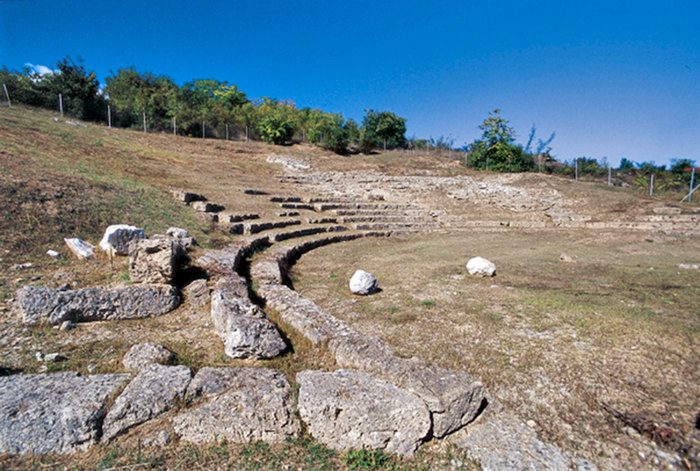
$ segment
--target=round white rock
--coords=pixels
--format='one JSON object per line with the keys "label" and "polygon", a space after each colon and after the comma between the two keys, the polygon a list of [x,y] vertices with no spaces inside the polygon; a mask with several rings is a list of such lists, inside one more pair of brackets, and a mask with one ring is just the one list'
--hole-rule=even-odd
{"label": "round white rock", "polygon": [[470,275],[486,277],[494,276],[496,271],[496,267],[493,263],[488,260],[481,257],[474,257],[467,262],[466,267],[467,270]]}
{"label": "round white rock", "polygon": [[363,270],[357,270],[351,278],[349,284],[350,289],[353,294],[366,295],[371,294],[376,291],[378,282],[376,277],[372,274]]}

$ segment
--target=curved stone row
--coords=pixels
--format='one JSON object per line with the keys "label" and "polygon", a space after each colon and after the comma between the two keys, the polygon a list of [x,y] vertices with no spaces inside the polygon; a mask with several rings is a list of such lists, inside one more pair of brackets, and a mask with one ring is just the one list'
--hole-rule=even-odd
{"label": "curved stone row", "polygon": [[392,349],[378,339],[360,333],[285,285],[285,268],[293,263],[302,254],[321,246],[367,236],[361,233],[312,239],[285,246],[277,246],[265,253],[261,260],[251,266],[251,278],[257,282],[259,295],[265,300],[266,305],[278,311],[281,318],[315,344],[326,343],[340,367],[363,370],[417,395],[424,401],[431,413],[433,437],[442,437],[462,427],[474,419],[485,405],[483,386],[464,371],[453,371],[439,368],[417,359],[404,359],[394,356]]}
{"label": "curved stone row", "polygon": [[[414,358],[406,359],[395,357],[391,348],[376,338],[360,333],[284,284],[289,267],[304,253],[322,246],[369,236],[386,236],[392,233],[376,232],[301,240],[293,244],[272,246],[250,269],[251,278],[258,284],[258,292],[268,306],[278,311],[281,318],[315,344],[326,344],[340,368],[354,368],[330,373],[307,371],[298,374],[300,415],[307,424],[312,436],[329,447],[342,450],[361,447],[378,448],[410,457],[421,443],[429,438],[450,436],[451,440],[491,469],[545,469],[562,470],[577,469],[598,470],[593,463],[573,457],[555,446],[540,441],[533,430],[516,418],[504,414],[500,406],[487,407],[483,386],[464,371],[443,369]],[[403,401],[410,419],[399,417],[390,401],[377,407],[375,394],[398,395],[409,394]],[[429,412],[430,426],[427,433],[421,433],[420,407],[408,406],[412,401],[411,397],[419,398]],[[369,431],[363,426],[367,421],[381,423],[381,431]],[[369,389],[357,385],[363,381],[373,382],[374,387]],[[378,418],[372,415],[379,408],[386,413]],[[397,389],[390,393],[386,393],[386,384]],[[407,420],[416,427],[405,429]],[[493,433],[500,435],[494,442]]]}

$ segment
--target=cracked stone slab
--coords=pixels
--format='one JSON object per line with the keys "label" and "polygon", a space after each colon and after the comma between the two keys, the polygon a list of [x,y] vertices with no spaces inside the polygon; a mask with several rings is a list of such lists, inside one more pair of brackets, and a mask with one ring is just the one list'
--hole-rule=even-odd
{"label": "cracked stone slab", "polygon": [[418,396],[362,371],[348,370],[338,370],[332,373],[306,370],[297,374],[297,381],[300,385],[298,407],[301,418],[307,425],[310,434],[321,443],[339,451],[367,448],[379,449],[405,456],[411,456],[428,435],[431,427],[430,414],[425,404]]}
{"label": "cracked stone slab", "polygon": [[82,376],[76,372],[18,375],[0,377],[0,453],[21,454],[67,454],[86,450],[99,439],[100,425],[105,413],[106,401],[132,375],[126,374],[107,374]]}
{"label": "cracked stone slab", "polygon": [[78,290],[55,290],[50,288],[26,286],[16,292],[15,312],[19,313],[24,323],[32,325],[44,323],[58,325],[67,320],[78,322],[133,319],[161,315],[171,311],[179,305],[180,299],[175,287],[163,284],[136,285],[110,289],[100,288],[86,288]]}
{"label": "cracked stone slab", "polygon": [[168,366],[157,364],[150,364],[141,370],[118,397],[104,420],[102,442],[107,443],[113,438],[130,428],[145,422],[159,415],[172,407],[176,401],[183,398],[192,376],[190,369],[185,366]]}
{"label": "cracked stone slab", "polygon": [[595,465],[585,460],[575,458],[553,445],[545,443],[539,440],[535,431],[524,423],[515,418],[499,414],[492,414],[454,434],[450,437],[450,441],[460,448],[466,450],[474,458],[480,461],[481,468],[485,471],[507,471],[538,470],[567,471],[575,469],[598,470]]}
{"label": "cracked stone slab", "polygon": [[170,362],[174,359],[175,355],[164,346],[153,342],[144,342],[132,346],[122,359],[122,363],[127,370],[137,372],[144,368],[150,364],[155,363],[166,364]]}
{"label": "cracked stone slab", "polygon": [[419,396],[424,401],[431,413],[433,424],[433,436],[442,437],[462,427],[472,421],[480,412],[484,404],[484,389],[482,383],[475,380],[465,371],[440,368],[418,359],[405,359],[394,356],[392,349],[376,338],[354,332],[332,338],[328,343],[328,348],[335,358],[338,365],[345,368],[356,368],[373,374]]}
{"label": "cracked stone slab", "polygon": [[276,327],[272,322],[268,320],[263,312],[247,298],[237,297],[231,289],[221,288],[214,291],[211,298],[211,314],[213,323],[218,334],[224,341],[226,355],[232,358],[249,358],[262,359],[273,358],[285,350],[287,346]]}
{"label": "cracked stone slab", "polygon": [[290,384],[282,374],[273,370],[259,368],[219,368],[207,367],[199,371],[188,388],[188,399],[200,396],[215,398],[211,401],[191,411],[178,415],[173,422],[175,432],[185,441],[196,443],[217,442],[223,440],[240,443],[258,440],[269,442],[280,442],[289,437],[298,436],[302,427],[294,412],[294,402],[292,397]]}

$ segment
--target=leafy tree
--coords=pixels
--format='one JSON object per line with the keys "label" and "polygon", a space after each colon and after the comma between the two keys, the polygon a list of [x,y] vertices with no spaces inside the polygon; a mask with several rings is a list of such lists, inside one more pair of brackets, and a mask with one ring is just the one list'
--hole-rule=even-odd
{"label": "leafy tree", "polygon": [[695,167],[695,160],[685,158],[681,159],[671,159],[671,163],[670,172],[676,176],[679,180],[689,182],[691,177],[691,172],[685,172],[684,168],[690,168]]}
{"label": "leafy tree", "polygon": [[273,143],[279,145],[284,145],[291,141],[298,127],[297,110],[292,102],[263,97],[262,102],[258,108],[258,112],[260,117],[257,123],[257,127],[261,138],[267,142]]}
{"label": "leafy tree", "polygon": [[64,113],[77,118],[85,120],[102,120],[105,115],[105,107],[104,99],[99,93],[99,83],[94,72],[88,72],[82,64],[82,60],[78,60],[78,65],[68,56],[56,63],[57,72],[43,75],[35,74],[27,75],[31,85],[25,81],[21,81],[25,87],[33,87],[35,91],[34,97],[38,106],[54,109],[59,109],[59,92],[62,96]]}
{"label": "leafy tree", "polygon": [[663,173],[665,170],[665,165],[656,165],[652,162],[642,162],[641,164],[637,164],[638,168],[640,169],[642,173],[647,174],[655,174],[657,175]]}
{"label": "leafy tree", "polygon": [[500,109],[495,109],[484,121],[479,127],[483,132],[481,139],[473,142],[468,148],[470,155],[469,160],[475,168],[502,171],[524,171],[532,169],[534,165],[533,157],[520,146],[514,144],[515,131],[508,125],[508,121],[500,116]]}
{"label": "leafy tree", "polygon": [[635,164],[635,162],[630,160],[626,158],[622,158],[620,162],[619,169],[622,170],[630,170],[634,168]]}
{"label": "leafy tree", "polygon": [[142,113],[146,113],[149,129],[167,129],[170,125],[170,119],[177,114],[177,99],[179,87],[169,78],[148,73],[141,74],[132,68],[120,70],[106,79],[107,86],[105,90],[110,102],[114,106],[119,123],[123,126],[139,128],[142,122]]}
{"label": "leafy tree", "polygon": [[367,153],[373,149],[383,145],[384,150],[396,148],[405,145],[406,120],[391,112],[385,111],[381,112],[377,112],[373,110],[366,110],[361,130],[360,151]]}

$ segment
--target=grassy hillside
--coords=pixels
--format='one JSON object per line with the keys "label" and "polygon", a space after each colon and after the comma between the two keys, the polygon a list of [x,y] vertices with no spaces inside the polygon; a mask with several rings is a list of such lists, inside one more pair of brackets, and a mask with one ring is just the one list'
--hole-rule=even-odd
{"label": "grassy hillside", "polygon": [[[541,438],[611,469],[633,463],[639,453],[648,453],[649,439],[636,438],[602,408],[603,401],[673,430],[677,438],[688,432],[700,405],[699,272],[678,269],[679,262],[700,263],[697,233],[602,231],[548,227],[544,229],[464,230],[408,238],[366,239],[321,249],[304,256],[293,270],[296,289],[359,330],[378,335],[402,356],[414,355],[445,367],[463,369],[481,379],[495,398],[522,420],[532,420]],[[110,260],[101,253],[89,263],[75,260],[63,243],[63,237],[79,237],[96,244],[109,224],[126,223],[144,227],[148,234],[163,233],[170,225],[188,229],[203,248],[224,246],[231,239],[171,197],[172,188],[200,192],[233,212],[273,214],[281,209],[267,198],[243,193],[247,188],[300,197],[299,188],[275,179],[283,167],[266,162],[271,154],[310,163],[312,172],[341,171],[351,174],[426,177],[398,182],[394,193],[406,203],[416,202],[467,221],[534,221],[544,210],[517,210],[473,197],[462,199],[449,198],[430,177],[470,177],[479,185],[498,184],[520,189],[531,195],[558,195],[557,208],[591,216],[592,221],[633,221],[652,214],[655,206],[672,204],[688,214],[698,207],[662,197],[650,198],[632,190],[537,174],[500,175],[466,169],[455,161],[427,153],[394,152],[343,157],[308,145],[280,147],[260,143],[197,139],[71,123],[45,111],[15,106],[0,109],[0,235],[0,367],[27,373],[42,371],[33,354],[60,350],[69,360],[48,366],[48,371],[76,370],[85,373],[122,371],[121,358],[130,346],[140,341],[159,341],[176,353],[179,363],[192,367],[249,365],[277,368],[292,381],[297,370],[333,367],[325,353],[283,327],[295,350],[270,362],[234,361],[224,355],[206,312],[183,308],[158,318],[119,323],[88,323],[66,333],[49,328],[26,328],[9,312],[15,290],[26,284],[81,287],[129,282],[125,259]],[[0,457],[0,467],[15,469],[117,469],[121,467],[235,469],[479,469],[463,453],[445,442],[430,442],[410,461],[371,452],[335,453],[306,436],[278,445],[265,444],[193,446],[174,442],[161,449],[141,449],[141,439],[169,420],[177,409],[109,445],[70,457],[18,458]],[[346,282],[357,267],[376,273],[383,292],[361,299],[348,294]],[[499,266],[496,279],[478,280],[465,276],[464,264],[474,254],[490,258]],[[55,249],[62,255],[55,260],[44,253]],[[563,251],[571,258],[569,264],[558,260]]]}

